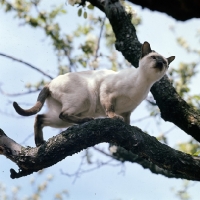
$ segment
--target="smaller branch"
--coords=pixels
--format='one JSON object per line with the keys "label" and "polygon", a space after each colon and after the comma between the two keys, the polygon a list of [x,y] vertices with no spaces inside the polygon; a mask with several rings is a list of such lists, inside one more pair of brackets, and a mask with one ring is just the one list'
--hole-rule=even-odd
{"label": "smaller branch", "polygon": [[175,126],[173,126],[169,129],[162,134],[165,135],[166,135],[176,128],[178,127],[174,125]]}
{"label": "smaller branch", "polygon": [[130,121],[133,123],[138,122],[140,122],[147,119],[153,117],[149,115],[146,116],[135,120]]}
{"label": "smaller branch", "polygon": [[119,164],[109,164],[114,160],[113,158],[108,160],[109,161],[101,162],[103,161],[98,162],[97,160],[96,164],[97,165],[93,167],[88,169],[82,169],[82,168],[84,164],[84,160],[85,156],[83,156],[79,166],[75,173],[69,173],[63,172],[62,168],[60,171],[62,175],[65,175],[69,177],[74,177],[74,178],[73,182],[74,184],[77,179],[78,178],[83,174],[91,172],[96,170],[104,166],[117,166],[121,165],[121,163]]}
{"label": "smaller branch", "polygon": [[44,72],[38,68],[24,61],[13,57],[2,53],[0,53],[0,56],[4,56],[5,57],[13,60],[24,64],[35,70],[39,72],[50,79],[52,79],[54,78]]}
{"label": "smaller branch", "polygon": [[116,158],[110,154],[109,154],[102,150],[94,146],[93,149],[94,149],[99,152],[105,155],[114,159]]}
{"label": "smaller branch", "polygon": [[30,138],[34,136],[34,133],[29,134],[20,144],[21,144],[21,145],[26,143]]}
{"label": "smaller branch", "polygon": [[0,114],[2,114],[2,115],[10,117],[20,119],[18,118],[23,118],[24,120],[24,117],[22,116],[20,117],[19,115],[17,116],[11,113],[6,112],[8,111],[2,111],[0,108]]}
{"label": "smaller branch", "polygon": [[106,15],[103,19],[100,31],[98,40],[97,47],[95,55],[95,60],[96,60],[98,56],[98,52],[100,48],[100,43],[102,36],[103,30],[105,23],[106,17]]}
{"label": "smaller branch", "polygon": [[184,176],[182,176],[176,175],[168,171],[158,167],[158,166],[150,162],[149,161],[139,157],[139,156],[128,151],[121,147],[114,146],[112,145],[110,149],[110,150],[112,154],[109,154],[102,150],[96,147],[93,147],[95,150],[105,155],[121,162],[124,163],[128,161],[129,162],[138,164],[144,168],[149,170],[153,173],[155,174],[159,174],[169,178],[184,178]]}
{"label": "smaller branch", "polygon": [[0,93],[4,94],[2,95],[10,96],[15,97],[13,96],[18,96],[25,95],[37,92],[41,90],[42,89],[30,90],[26,92],[16,93],[7,93],[2,90],[0,86]]}
{"label": "smaller branch", "polygon": [[68,59],[69,63],[69,72],[72,72],[72,67],[73,67],[75,71],[76,69],[76,67],[74,67],[74,64],[69,54],[69,51],[65,49],[63,49],[65,55]]}
{"label": "smaller branch", "polygon": [[[105,23],[106,17],[106,15],[103,19],[101,26],[99,35],[97,43],[96,51],[95,52],[94,59],[92,60],[92,64],[93,63],[97,62],[97,58],[99,57],[98,53],[100,48],[100,43],[102,36],[103,30]],[[97,69],[95,67],[95,66],[93,66],[93,70]]]}

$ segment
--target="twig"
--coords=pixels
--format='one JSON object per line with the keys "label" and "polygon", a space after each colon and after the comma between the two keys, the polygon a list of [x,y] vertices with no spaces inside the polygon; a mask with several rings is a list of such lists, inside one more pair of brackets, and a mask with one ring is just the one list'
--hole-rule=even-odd
{"label": "twig", "polygon": [[140,122],[153,116],[149,115],[147,115],[147,116],[134,120],[130,121],[133,123],[138,122]]}
{"label": "twig", "polygon": [[41,90],[42,89],[30,90],[26,92],[18,93],[14,93],[10,94],[12,93],[7,93],[2,90],[0,86],[0,93],[1,93],[7,96],[13,96],[11,97],[16,96],[17,96],[29,94],[37,92]]}
{"label": "twig", "polygon": [[31,137],[33,137],[34,134],[32,133],[28,135],[20,144],[22,145],[26,143]]}
{"label": "twig", "polygon": [[111,159],[105,162],[99,162],[98,161],[97,166],[94,167],[86,170],[82,170],[81,167],[83,165],[81,161],[81,165],[80,163],[78,170],[74,173],[70,174],[70,173],[63,172],[62,168],[60,171],[62,175],[65,175],[69,177],[75,177],[74,182],[73,180],[73,184],[79,176],[85,173],[86,173],[96,170],[104,166],[109,166],[107,165],[112,166],[117,166],[121,165],[121,163],[119,164],[120,163],[116,164],[111,164],[109,163],[113,161],[113,159]]}
{"label": "twig", "polygon": [[1,53],[0,52],[0,56],[4,56],[5,57],[13,60],[24,64],[35,70],[39,72],[45,76],[51,79],[52,79],[54,78],[44,72],[38,68],[26,62],[21,60],[8,55]]}
{"label": "twig", "polygon": [[177,127],[178,126],[173,125],[175,126],[173,126],[169,129],[162,134],[165,135],[167,134]]}
{"label": "twig", "polygon": [[102,150],[94,146],[93,149],[94,149],[99,152],[105,155],[114,159],[116,159],[110,154],[109,154]]}
{"label": "twig", "polygon": [[75,173],[69,173],[63,172],[62,168],[61,171],[60,169],[61,173],[61,174],[65,175],[69,177],[74,177],[73,183],[75,183],[75,182],[82,174],[90,172],[100,168],[107,165],[112,166],[117,166],[122,165],[122,163],[112,164],[111,163],[113,160],[116,161],[116,159],[114,159],[112,155],[110,155],[99,149],[95,147],[92,147],[96,150],[105,155],[109,157],[111,157],[111,159],[108,159],[110,160],[104,162],[100,161],[97,160],[96,162],[96,166],[92,168],[84,170],[83,168],[82,170],[82,168],[84,164],[84,159],[86,156],[87,155],[82,156],[82,158],[78,168]]}
{"label": "twig", "polygon": [[95,55],[95,60],[96,60],[98,56],[98,52],[100,47],[100,42],[102,35],[103,30],[106,18],[106,15],[103,19],[100,31],[98,40],[97,47]]}
{"label": "twig", "polygon": [[[97,60],[98,56],[98,52],[100,48],[100,42],[102,35],[103,30],[106,18],[107,17],[104,17],[102,23],[99,35],[98,39],[97,46],[94,58],[93,62]],[[94,69],[95,71],[95,68]]]}

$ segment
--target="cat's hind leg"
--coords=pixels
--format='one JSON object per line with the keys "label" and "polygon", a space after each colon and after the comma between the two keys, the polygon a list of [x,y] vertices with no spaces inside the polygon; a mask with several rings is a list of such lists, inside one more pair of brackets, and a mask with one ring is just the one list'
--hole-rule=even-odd
{"label": "cat's hind leg", "polygon": [[80,101],[75,104],[76,103],[72,104],[68,103],[71,101],[65,101],[65,103],[63,103],[61,112],[59,116],[59,118],[63,120],[64,121],[70,122],[72,123],[79,124],[87,122],[92,120],[95,118],[82,116],[83,113],[87,113],[90,107],[90,104],[88,100],[82,100],[80,103]]}
{"label": "cat's hind leg", "polygon": [[64,121],[62,120],[57,116],[50,112],[47,112],[49,113],[37,115],[35,119],[34,127],[34,131],[35,143],[37,147],[44,143],[46,141],[43,138],[43,131],[42,129],[46,126],[57,128],[66,128],[74,124],[68,121]]}
{"label": "cat's hind leg", "polygon": [[72,114],[69,112],[64,112],[64,111],[60,113],[59,118],[63,120],[64,121],[70,122],[72,123],[79,124],[84,123],[89,121],[94,120],[94,118],[86,117],[82,118]]}
{"label": "cat's hind leg", "polygon": [[43,138],[43,132],[42,130],[44,126],[43,123],[44,125],[44,121],[45,115],[41,114],[42,115],[38,115],[35,117],[34,130],[34,135],[35,143],[37,147],[44,143],[45,142]]}
{"label": "cat's hind leg", "polygon": [[120,115],[124,118],[124,122],[128,124],[130,124],[130,118],[131,112],[125,112],[127,113],[123,113]]}

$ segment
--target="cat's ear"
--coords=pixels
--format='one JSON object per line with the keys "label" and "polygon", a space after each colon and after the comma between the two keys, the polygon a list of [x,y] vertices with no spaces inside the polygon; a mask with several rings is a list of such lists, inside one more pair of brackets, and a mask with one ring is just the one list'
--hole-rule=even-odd
{"label": "cat's ear", "polygon": [[142,46],[141,53],[141,58],[142,58],[152,52],[151,48],[149,43],[145,41]]}
{"label": "cat's ear", "polygon": [[168,61],[168,66],[175,58],[175,56],[173,56],[166,58]]}

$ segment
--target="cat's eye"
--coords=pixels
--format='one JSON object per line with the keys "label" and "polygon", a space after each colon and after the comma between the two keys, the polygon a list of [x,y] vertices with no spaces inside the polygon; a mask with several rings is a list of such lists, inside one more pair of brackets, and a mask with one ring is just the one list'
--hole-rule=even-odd
{"label": "cat's eye", "polygon": [[151,56],[152,59],[156,59],[156,57],[155,56]]}

